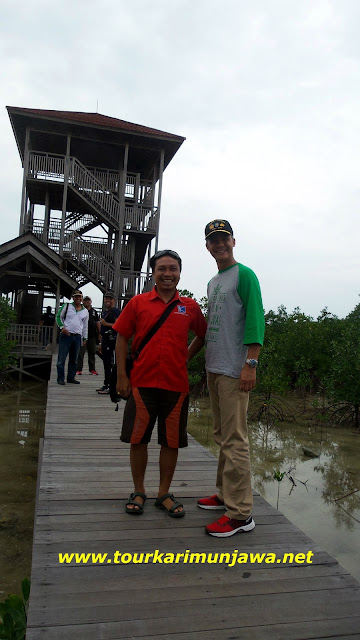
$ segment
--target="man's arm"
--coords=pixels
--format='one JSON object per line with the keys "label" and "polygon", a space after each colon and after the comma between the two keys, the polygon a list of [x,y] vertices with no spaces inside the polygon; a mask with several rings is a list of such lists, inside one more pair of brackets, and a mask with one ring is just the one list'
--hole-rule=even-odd
{"label": "man's arm", "polygon": [[[246,362],[240,374],[240,391],[250,391],[254,389],[256,384],[256,367],[250,367]],[[261,344],[249,344],[248,347],[247,359],[253,359],[258,360],[261,348]]]}
{"label": "man's arm", "polygon": [[88,337],[88,329],[89,313],[87,312],[86,316],[84,313],[83,322],[83,328],[82,332],[83,342],[86,342]]}
{"label": "man's arm", "polygon": [[69,335],[69,332],[65,327],[63,323],[63,316],[66,315],[62,312],[66,306],[67,310],[70,303],[64,303],[59,309],[56,316],[56,322],[59,328],[61,333],[68,335]]}
{"label": "man's arm", "polygon": [[126,374],[126,359],[128,352],[128,339],[119,333],[117,336],[115,349],[116,351],[117,377],[117,382],[116,389],[117,393],[123,397],[128,397],[131,392],[131,386],[130,381]]}
{"label": "man's arm", "polygon": [[205,340],[205,338],[200,338],[196,336],[193,340],[188,347],[188,351],[187,362],[188,362],[200,351],[204,344]]}

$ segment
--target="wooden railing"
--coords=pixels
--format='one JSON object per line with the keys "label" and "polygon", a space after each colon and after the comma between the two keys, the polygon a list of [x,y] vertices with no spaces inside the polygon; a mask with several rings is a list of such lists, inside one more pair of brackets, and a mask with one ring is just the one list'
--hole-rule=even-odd
{"label": "wooden railing", "polygon": [[69,259],[85,271],[91,281],[98,284],[101,287],[111,288],[114,283],[114,269],[113,264],[97,253],[90,245],[91,244],[84,241],[74,233],[68,235],[64,249],[64,257]]}
{"label": "wooden railing", "polygon": [[47,244],[48,247],[58,253],[59,248],[60,234],[61,230],[61,226],[60,222],[55,221],[51,221],[47,234],[46,241],[44,235],[44,221],[36,219],[31,222],[24,225],[24,233],[29,231],[38,238]]}
{"label": "wooden railing", "polygon": [[29,166],[28,173],[29,177],[37,178],[54,181],[55,180],[64,181],[64,175],[65,157],[54,154],[42,153],[42,154],[30,152],[29,157]]}
{"label": "wooden railing", "polygon": [[135,295],[146,292],[151,290],[153,286],[152,276],[145,273],[137,272],[128,272],[120,271],[120,281],[119,288],[118,297],[122,299],[129,299]]}
{"label": "wooden railing", "polygon": [[149,208],[141,206],[135,207],[125,207],[124,229],[127,230],[148,231],[155,231],[157,222],[157,211],[153,211]]}
{"label": "wooden railing", "polygon": [[44,348],[52,342],[53,331],[53,327],[35,325],[33,324],[10,324],[7,330],[7,340],[15,342],[15,349]]}
{"label": "wooden railing", "polygon": [[[106,220],[112,227],[117,228],[120,220],[120,202],[112,193],[116,184],[115,180],[118,176],[115,172],[97,170],[93,173],[74,157],[70,157],[70,162],[68,182],[70,186],[79,192]],[[139,195],[135,198],[136,176],[128,174],[126,183],[125,194],[126,198],[134,198],[134,206],[125,206],[125,219],[124,226],[126,230],[145,231],[155,231],[157,223],[157,208],[151,206],[152,194],[152,182],[143,180],[139,185]],[[54,154],[30,152],[29,161],[29,177],[48,180],[64,181],[65,157]],[[107,184],[103,183],[99,178],[105,179]],[[139,198],[143,203],[136,204]]]}
{"label": "wooden railing", "polygon": [[120,203],[89,170],[76,159],[71,157],[71,169],[70,173],[71,177],[70,182],[73,188],[77,190],[82,196],[95,206],[98,211],[105,215],[106,220],[112,224],[116,229],[119,225],[120,213]]}

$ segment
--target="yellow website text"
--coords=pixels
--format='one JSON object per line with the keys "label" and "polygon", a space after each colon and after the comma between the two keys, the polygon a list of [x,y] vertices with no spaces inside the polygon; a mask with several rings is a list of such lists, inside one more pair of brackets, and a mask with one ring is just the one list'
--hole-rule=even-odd
{"label": "yellow website text", "polygon": [[192,553],[189,549],[182,553],[173,553],[161,552],[157,548],[154,552],[140,553],[121,552],[117,550],[113,554],[103,553],[58,553],[59,564],[131,564],[175,564],[181,563],[186,564],[200,563],[205,564],[225,564],[229,567],[233,567],[237,564],[245,564],[249,563],[254,564],[289,564],[293,563],[300,564],[312,564],[312,560],[314,553],[310,550],[305,553],[285,553],[279,557],[274,553],[249,553],[239,552],[237,548],[230,552],[220,553],[216,552],[212,553]]}

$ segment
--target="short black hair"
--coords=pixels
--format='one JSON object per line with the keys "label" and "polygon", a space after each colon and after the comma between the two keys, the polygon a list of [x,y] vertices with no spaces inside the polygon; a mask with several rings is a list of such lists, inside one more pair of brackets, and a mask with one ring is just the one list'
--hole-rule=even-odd
{"label": "short black hair", "polygon": [[167,256],[172,257],[170,258],[176,259],[179,265],[180,271],[181,273],[182,266],[182,262],[180,257],[175,251],[171,250],[160,250],[151,257],[150,262],[151,269],[154,270],[156,263],[156,261],[160,258]]}

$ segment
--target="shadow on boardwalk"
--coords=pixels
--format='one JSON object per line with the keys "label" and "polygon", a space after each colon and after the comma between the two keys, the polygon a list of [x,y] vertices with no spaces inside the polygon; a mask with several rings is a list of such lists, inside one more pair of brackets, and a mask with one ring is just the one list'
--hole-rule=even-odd
{"label": "shadow on boardwalk", "polygon": [[[158,445],[151,444],[146,482],[147,500],[144,516],[132,517],[124,513],[124,501],[132,490],[128,446],[118,441],[123,407],[116,413],[109,399],[95,393],[99,380],[86,374],[81,377],[81,385],[57,386],[54,372],[49,384],[46,423],[37,500],[32,567],[32,587],[28,620],[27,640],[81,640],[151,638],[158,640],[281,640],[302,640],[320,638],[360,638],[360,585],[332,558],[257,494],[254,499],[254,517],[257,527],[251,532],[220,540],[205,535],[204,527],[215,515],[197,508],[195,498],[214,492],[216,460],[192,438],[187,449],[181,450],[172,489],[187,509],[185,518],[176,521],[154,507],[158,480]],[[191,558],[191,554],[230,553],[230,560],[235,549],[242,553],[272,553],[281,559],[284,553],[295,554],[313,552],[312,563],[237,563],[230,567],[225,556],[222,563],[202,563],[203,556]],[[107,554],[101,565],[90,558],[86,564],[59,564],[59,553]],[[157,550],[165,554],[186,554],[176,562],[154,562],[150,555],[147,563],[137,564],[128,561],[131,554],[152,554]],[[126,554],[118,565],[116,553]]]}

